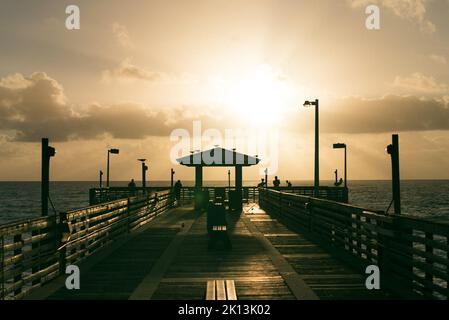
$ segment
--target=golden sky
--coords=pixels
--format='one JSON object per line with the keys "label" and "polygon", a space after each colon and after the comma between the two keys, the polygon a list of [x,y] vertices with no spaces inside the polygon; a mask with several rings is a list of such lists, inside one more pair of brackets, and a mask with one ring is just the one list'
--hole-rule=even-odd
{"label": "golden sky", "polygon": [[[40,176],[40,138],[46,136],[57,149],[57,155],[52,160],[52,180],[96,180],[99,168],[105,170],[106,150],[111,147],[120,148],[120,155],[113,157],[113,181],[140,177],[138,158],[148,158],[150,162],[149,180],[169,180],[171,150],[174,144],[169,137],[174,128],[192,131],[193,120],[200,120],[203,129],[218,129],[223,135],[226,129],[254,128],[279,133],[277,174],[283,179],[313,179],[313,110],[301,107],[305,99],[320,98],[320,178],[332,180],[335,168],[342,172],[342,153],[331,148],[333,142],[345,142],[349,148],[349,179],[389,179],[390,163],[384,147],[390,143],[392,133],[400,133],[401,179],[449,179],[449,0],[331,0],[309,1],[287,0],[242,0],[124,1],[24,1],[0,0],[0,180],[38,180]],[[70,4],[79,5],[81,17],[81,30],[67,30],[65,7]],[[381,30],[367,30],[365,8],[370,3],[380,7]],[[205,179],[226,179],[225,170],[211,169],[206,171]],[[179,179],[193,179],[192,169],[175,167]],[[245,171],[245,179],[260,179],[259,170],[254,168]],[[203,141],[202,150],[212,145],[212,141]]]}

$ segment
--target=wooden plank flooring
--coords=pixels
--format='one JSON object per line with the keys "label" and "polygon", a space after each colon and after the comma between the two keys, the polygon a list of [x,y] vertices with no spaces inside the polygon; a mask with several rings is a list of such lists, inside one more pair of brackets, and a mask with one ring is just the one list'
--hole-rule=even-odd
{"label": "wooden plank flooring", "polygon": [[233,247],[231,251],[218,248],[214,250],[207,250],[206,214],[203,214],[194,224],[180,249],[176,258],[168,270],[158,289],[152,297],[154,299],[205,299],[207,280],[234,280],[238,299],[294,299],[293,295],[276,269],[261,244],[252,235],[241,219],[239,214],[228,214],[228,230]]}
{"label": "wooden plank flooring", "polygon": [[184,209],[180,210],[172,211],[162,216],[156,218],[144,231],[140,232],[111,254],[86,272],[83,272],[83,268],[80,266],[81,279],[80,284],[80,290],[67,290],[64,286],[53,294],[49,296],[49,299],[127,299],[153,267],[177,233],[181,230],[183,221],[194,218],[192,210]]}
{"label": "wooden plank flooring", "polygon": [[327,252],[307,239],[302,235],[288,229],[286,226],[274,219],[269,220],[269,215],[259,208],[255,208],[246,214],[250,219],[264,235],[293,267],[300,276],[313,290],[318,295],[320,299],[385,299],[392,298],[391,294],[382,290],[367,290],[365,286],[365,277],[356,271],[344,264]]}
{"label": "wooden plank flooring", "polygon": [[[181,208],[173,210],[156,218],[150,225],[131,237],[127,242],[84,273],[81,268],[81,290],[67,290],[64,286],[49,296],[51,299],[205,299],[208,280],[234,280],[238,300],[277,299],[290,300],[298,297],[298,290],[308,290],[321,299],[381,299],[391,297],[388,293],[364,289],[365,278],[310,241],[302,235],[290,230],[276,219],[272,218],[257,206],[253,204],[245,207],[242,215],[233,213],[228,214],[228,230],[233,248],[229,252],[222,248],[207,250],[206,215],[194,213],[192,209]],[[305,285],[295,286],[295,280]],[[182,232],[185,224],[191,227]],[[295,276],[287,279],[286,274]],[[166,259],[163,264],[160,260]]]}

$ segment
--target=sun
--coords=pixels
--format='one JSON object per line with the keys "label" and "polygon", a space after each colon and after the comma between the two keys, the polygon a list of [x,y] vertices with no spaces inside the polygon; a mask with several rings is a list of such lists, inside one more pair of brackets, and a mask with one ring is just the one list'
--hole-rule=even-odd
{"label": "sun", "polygon": [[287,104],[293,93],[293,89],[282,74],[269,65],[258,65],[258,66],[234,78],[232,82],[227,85],[225,95],[226,105],[235,113],[244,117],[250,122],[254,124],[272,124],[281,120]]}

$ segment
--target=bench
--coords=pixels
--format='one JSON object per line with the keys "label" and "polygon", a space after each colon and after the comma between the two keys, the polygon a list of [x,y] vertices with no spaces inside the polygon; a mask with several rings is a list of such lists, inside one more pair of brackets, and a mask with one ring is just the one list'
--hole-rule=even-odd
{"label": "bench", "polygon": [[206,296],[206,300],[237,300],[237,296],[236,293],[234,280],[207,280]]}

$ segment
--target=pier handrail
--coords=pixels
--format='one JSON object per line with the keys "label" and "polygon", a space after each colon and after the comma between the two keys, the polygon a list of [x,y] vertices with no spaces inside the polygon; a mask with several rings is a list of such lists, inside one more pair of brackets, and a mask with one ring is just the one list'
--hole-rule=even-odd
{"label": "pier handrail", "polygon": [[[141,195],[145,193],[152,193],[170,189],[170,187],[165,187],[154,186],[145,188],[139,187],[132,189],[126,187],[92,188],[89,191],[89,201],[90,205],[97,204],[128,197],[132,193],[136,195]],[[331,200],[339,202],[348,202],[348,189],[344,187],[326,186],[319,186],[319,198]],[[290,193],[308,196],[313,196],[314,192],[314,186],[284,186],[276,188],[270,187],[268,188]],[[242,198],[244,202],[256,202],[258,198],[258,186],[244,186],[242,189]],[[192,186],[186,187],[187,186],[181,188],[181,199],[182,203],[189,203],[193,201],[196,187]],[[223,189],[225,198],[228,198],[229,191],[234,191],[235,187],[222,186],[222,187],[205,186],[201,189],[209,191],[209,197],[213,199],[216,189]]]}
{"label": "pier handrail", "polygon": [[104,203],[62,213],[58,217],[52,216],[24,220],[0,226],[0,299],[19,299],[24,297],[33,290],[41,286],[65,272],[66,265],[78,263],[105,247],[117,238],[130,232],[144,225],[174,205],[174,194],[168,190],[153,194],[136,196]]}
{"label": "pier handrail", "polygon": [[126,198],[132,196],[139,196],[150,195],[158,192],[167,191],[171,188],[166,186],[162,187],[140,187],[130,188],[125,186],[121,187],[97,188],[93,188],[89,189],[89,205],[93,205],[97,204],[111,201]]}
{"label": "pier handrail", "polygon": [[367,265],[375,265],[379,267],[380,271],[381,288],[386,288],[406,298],[449,299],[449,223],[431,221],[424,219],[401,215],[389,215],[342,203],[260,188],[259,193],[259,202],[261,207],[291,227],[300,229],[336,256],[349,263],[364,275]]}

